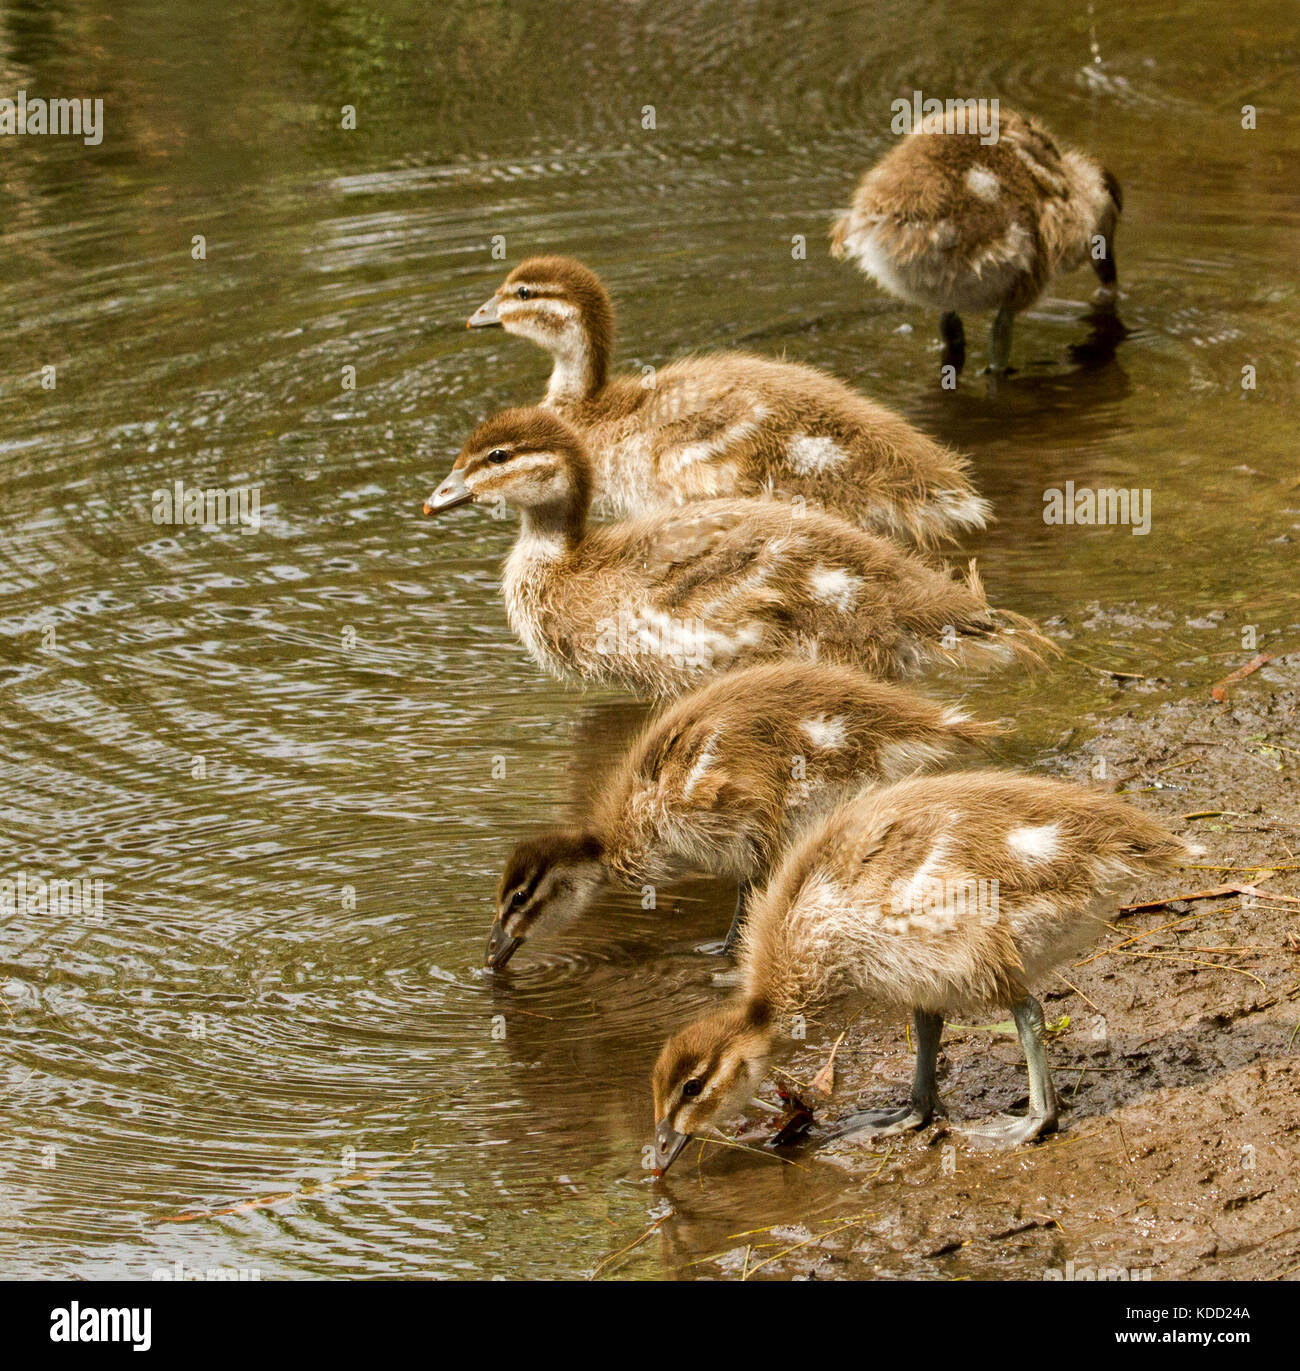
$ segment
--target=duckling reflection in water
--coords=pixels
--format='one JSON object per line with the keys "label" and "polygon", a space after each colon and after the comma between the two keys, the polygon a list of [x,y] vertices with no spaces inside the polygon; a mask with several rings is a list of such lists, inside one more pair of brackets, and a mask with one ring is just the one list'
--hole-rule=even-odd
{"label": "duckling reflection in water", "polygon": [[903,300],[939,310],[945,362],[961,371],[966,353],[960,311],[996,310],[990,334],[988,371],[995,374],[1008,370],[1014,317],[1036,301],[1052,277],[1090,261],[1100,282],[1094,304],[1112,309],[1118,290],[1113,241],[1123,202],[1117,179],[1088,155],[1059,145],[1041,124],[1001,107],[996,142],[985,143],[960,110],[927,116],[862,177],[849,211],[832,225],[832,255],[851,259],[887,291]]}
{"label": "duckling reflection in water", "polygon": [[914,1013],[917,1060],[909,1104],[899,1109],[868,1111],[849,1121],[849,1136],[885,1135],[922,1127],[942,1108],[935,1081],[942,1022],[955,1014],[1010,1008],[1026,1058],[1029,1078],[1029,1113],[969,1132],[992,1142],[1019,1144],[1057,1128],[1058,1104],[1045,1054],[1042,1009],[1029,990],[1045,973],[1082,950],[1100,934],[1118,891],[1140,875],[1170,869],[1190,850],[1149,816],[1113,796],[1056,780],[1005,771],[922,777],[863,792],[837,808],[793,845],[764,889],[754,896],[741,938],[741,989],[731,1000],[668,1039],[653,1071],[657,1166],[666,1170],[688,1140],[742,1108],[762,1080],[784,1016],[809,1013],[842,992]]}
{"label": "duckling reflection in water", "polygon": [[572,258],[546,255],[522,262],[468,322],[469,328],[501,327],[546,349],[555,360],[545,403],[578,430],[594,459],[597,500],[617,512],[636,514],[671,508],[690,500],[778,493],[817,504],[871,531],[925,546],[984,526],[990,509],[970,485],[967,460],[916,430],[906,420],[815,367],[743,353],[723,352],[679,360],[657,370],[650,385],[642,375],[608,376],[615,318],[608,294],[596,274]]}
{"label": "duckling reflection in water", "polygon": [[484,422],[470,435],[446,480],[424,504],[426,514],[447,510],[471,501],[509,505],[522,513],[521,534],[504,567],[503,591],[509,623],[539,665],[561,678],[619,684],[641,695],[668,696],[728,669],[782,656],[843,661],[882,678],[914,673],[927,662],[1038,661],[1041,650],[1055,650],[1023,618],[990,609],[974,571],[966,581],[835,517],[759,499],[711,500],[609,526],[588,526],[593,477],[591,461],[578,434],[554,413],[537,408],[506,411]]}
{"label": "duckling reflection in water", "polygon": [[869,779],[896,779],[941,762],[961,748],[978,744],[998,730],[896,686],[871,681],[853,667],[786,661],[737,670],[690,692],[649,723],[599,787],[587,821],[579,828],[554,828],[518,844],[508,860],[497,893],[497,915],[489,937],[486,965],[499,970],[539,925],[564,921],[582,913],[608,883],[632,889],[660,885],[699,871],[734,880],[739,884],[735,915],[722,951],[730,951],[738,934],[750,885],[768,871],[792,832]]}

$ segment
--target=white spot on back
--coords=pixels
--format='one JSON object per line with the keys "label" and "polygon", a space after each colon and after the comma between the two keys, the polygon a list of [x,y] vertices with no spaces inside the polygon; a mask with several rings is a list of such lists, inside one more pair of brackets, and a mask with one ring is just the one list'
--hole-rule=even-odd
{"label": "white spot on back", "polygon": [[990,202],[997,199],[1001,191],[1000,183],[995,175],[984,167],[976,165],[969,168],[966,177],[966,184],[969,190],[979,198]]}
{"label": "white spot on back", "polygon": [[1052,823],[1038,826],[1023,826],[1010,832],[1007,839],[1008,846],[1024,859],[1045,861],[1055,856],[1059,849],[1059,824]]}
{"label": "white spot on back", "polygon": [[797,434],[789,439],[786,449],[791,469],[802,475],[810,475],[837,468],[847,460],[848,453],[829,437]]}
{"label": "white spot on back", "polygon": [[951,845],[951,838],[945,834],[939,837],[928,854],[906,882],[897,882],[893,888],[893,901],[895,908],[906,909],[922,906],[936,872]]}
{"label": "white spot on back", "polygon": [[768,412],[765,407],[756,405],[751,410],[749,415],[707,440],[683,445],[674,456],[672,464],[675,470],[680,470],[691,465],[710,462],[751,437],[758,431]]}
{"label": "white spot on back", "polygon": [[862,579],[842,568],[816,566],[809,575],[809,585],[814,598],[834,605],[842,612],[847,612],[855,602]]}
{"label": "white spot on back", "polygon": [[683,797],[688,799],[696,786],[716,759],[716,755],[713,751],[713,744],[716,739],[716,734],[702,749],[683,786]]}
{"label": "white spot on back", "polygon": [[806,719],[800,724],[800,728],[817,747],[830,750],[837,750],[843,748],[847,741],[846,719],[838,716],[829,719],[823,714],[815,718]]}

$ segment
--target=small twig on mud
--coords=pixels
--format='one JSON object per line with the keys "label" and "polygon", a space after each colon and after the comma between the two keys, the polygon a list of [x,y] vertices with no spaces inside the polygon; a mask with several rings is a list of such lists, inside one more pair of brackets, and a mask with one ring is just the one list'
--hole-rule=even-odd
{"label": "small twig on mud", "polygon": [[1166,907],[1172,904],[1239,894],[1255,895],[1260,893],[1256,887],[1272,876],[1264,876],[1251,885],[1239,882],[1226,884],[1206,890],[1171,895],[1160,899],[1120,906],[1120,912],[1125,913],[1142,912]]}
{"label": "small twig on mud", "polygon": [[1267,990],[1267,985],[1261,978],[1244,969],[1182,956],[1169,952],[1145,952],[1121,949],[1115,949],[1118,954],[1147,959],[1156,959],[1180,961],[1195,966],[1232,972],[1248,977]]}
{"label": "small twig on mud", "polygon": [[1114,951],[1120,950],[1136,942],[1168,929],[1174,928],[1186,922],[1220,911],[1200,910],[1191,913],[1165,924],[1128,938],[1113,948],[1106,948],[1073,965],[1077,968],[1083,966]]}
{"label": "small twig on mud", "polygon": [[1103,1013],[1099,1008],[1085,993],[1057,971],[1055,974],[1075,993],[1077,994],[1099,1014]]}
{"label": "small twig on mud", "polygon": [[589,1281],[595,1280],[603,1269],[613,1261],[631,1251],[642,1243],[658,1229],[671,1215],[665,1214],[656,1220],[639,1236],[624,1247],[613,1253],[609,1254],[600,1261],[588,1276]]}
{"label": "small twig on mud", "polygon": [[746,1278],[763,1267],[815,1242],[822,1240],[834,1234],[856,1226],[860,1226],[862,1220],[871,1215],[865,1214],[856,1217],[834,1229],[822,1234],[816,1234],[803,1241],[781,1251],[759,1263],[748,1271]]}
{"label": "small twig on mud", "polygon": [[1215,683],[1211,690],[1211,698],[1218,702],[1222,702],[1226,700],[1228,686],[1252,674],[1275,657],[1273,653],[1260,653],[1242,666]]}

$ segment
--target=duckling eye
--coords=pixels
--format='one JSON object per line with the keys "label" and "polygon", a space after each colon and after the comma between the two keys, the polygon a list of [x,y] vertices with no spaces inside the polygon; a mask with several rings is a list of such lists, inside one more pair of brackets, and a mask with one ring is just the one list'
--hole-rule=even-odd
{"label": "duckling eye", "polygon": [[703,1088],[703,1081],[697,1078],[686,1081],[682,1088],[682,1093],[685,1098],[693,1098],[699,1096]]}
{"label": "duckling eye", "polygon": [[496,465],[507,461],[510,455],[508,451],[501,449],[494,449],[488,453],[488,460]]}
{"label": "duckling eye", "polygon": [[518,299],[525,300],[532,298],[535,293],[530,289],[526,287],[519,287],[516,293]]}
{"label": "duckling eye", "polygon": [[512,895],[509,904],[511,910],[519,908],[524,904],[526,896],[526,891],[522,888],[515,891]]}

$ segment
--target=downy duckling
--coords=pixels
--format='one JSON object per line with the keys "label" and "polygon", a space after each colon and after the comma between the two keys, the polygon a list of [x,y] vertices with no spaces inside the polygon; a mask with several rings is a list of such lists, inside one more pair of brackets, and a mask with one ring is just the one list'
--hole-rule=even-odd
{"label": "downy duckling", "polygon": [[509,623],[539,665],[557,677],[616,684],[652,697],[677,694],[697,680],[733,667],[784,656],[841,660],[880,677],[913,672],[928,660],[1031,659],[1048,644],[1021,617],[990,610],[974,569],[966,581],[833,516],[762,500],[716,500],[608,526],[587,526],[593,479],[591,462],[579,435],[554,412],[537,408],[506,411],[482,423],[468,438],[449,475],[423,506],[427,515],[472,501],[510,505],[522,513],[521,535],[504,567],[503,590]]}
{"label": "downy duckling", "polygon": [[736,911],[723,950],[735,944],[750,884],[768,871],[794,829],[867,780],[892,779],[926,768],[999,731],[902,688],[872,681],[852,667],[782,660],[730,672],[683,697],[647,725],[602,783],[583,826],[551,829],[518,844],[507,861],[497,894],[497,914],[488,940],[486,966],[499,970],[539,925],[578,916],[607,883],[637,890],[701,872],[738,881]]}
{"label": "downy duckling", "polygon": [[1028,1063],[1029,1113],[974,1132],[989,1140],[1014,1145],[1056,1128],[1057,1101],[1045,1055],[1042,1009],[1029,988],[1045,973],[1083,949],[1100,934],[1118,891],[1141,874],[1169,869],[1191,851],[1153,819],[1113,795],[1057,780],[1010,772],[967,772],[912,779],[858,794],[809,829],[791,848],[764,889],[753,896],[740,943],[741,992],[668,1040],[653,1072],[658,1168],[667,1168],[689,1138],[743,1105],[763,1076],[782,1016],[808,1013],[845,990],[881,1005],[913,1010],[916,1034],[916,1070],[907,1107],[858,1115],[843,1132],[876,1136],[921,1127],[942,1108],[936,1089],[936,1062],[944,1017],[1009,1007]]}
{"label": "downy duckling", "polygon": [[603,507],[631,515],[656,511],[698,499],[776,494],[804,498],[872,531],[928,546],[983,527],[991,510],[970,485],[967,460],[913,428],[906,420],[816,368],[732,351],[689,358],[662,367],[650,376],[607,376],[615,326],[612,305],[600,279],[581,263],[563,256],[529,258],[513,270],[499,289],[468,321],[469,328],[500,326],[550,351],[554,363],[545,403],[578,429],[596,462],[597,497]]}
{"label": "downy duckling", "polygon": [[851,259],[886,290],[904,300],[939,310],[946,361],[961,370],[966,346],[959,311],[996,309],[990,336],[988,371],[996,373],[1007,370],[1014,316],[1034,303],[1052,276],[1091,262],[1101,283],[1095,298],[1098,304],[1113,303],[1118,289],[1113,240],[1123,201],[1116,178],[1087,154],[1057,144],[1043,125],[1001,107],[995,141],[986,145],[958,110],[929,116],[896,144],[860,181],[850,210],[832,225],[832,255]]}

